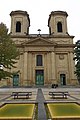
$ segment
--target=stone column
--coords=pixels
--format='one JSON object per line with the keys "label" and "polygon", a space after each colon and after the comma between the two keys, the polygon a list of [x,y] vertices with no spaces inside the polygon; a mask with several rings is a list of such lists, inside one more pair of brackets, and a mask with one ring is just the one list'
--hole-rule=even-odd
{"label": "stone column", "polygon": [[19,66],[20,72],[20,86],[23,86],[24,78],[24,63],[23,62],[24,58],[24,54],[22,53],[20,56]]}
{"label": "stone column", "polygon": [[44,85],[48,84],[47,83],[48,76],[47,71],[47,55],[48,54],[44,53]]}
{"label": "stone column", "polygon": [[27,85],[27,71],[28,73],[27,68],[27,52],[25,52],[24,55],[24,85]]}
{"label": "stone column", "polygon": [[35,84],[35,66],[36,62],[35,64],[36,59],[35,58],[35,54],[32,54],[32,68],[33,66],[32,71],[32,78],[33,82],[32,80],[33,84],[34,86]]}
{"label": "stone column", "polygon": [[54,80],[56,80],[56,76],[55,69],[56,69],[55,64],[55,53],[53,52],[51,52],[51,75],[52,83],[53,83],[57,82]]}

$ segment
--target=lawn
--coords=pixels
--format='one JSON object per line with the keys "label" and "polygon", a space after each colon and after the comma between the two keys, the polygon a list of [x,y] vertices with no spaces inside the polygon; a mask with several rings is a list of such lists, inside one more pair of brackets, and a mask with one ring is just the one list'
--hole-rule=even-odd
{"label": "lawn", "polygon": [[75,103],[49,103],[51,104],[47,104],[49,111],[51,115],[51,118],[64,118],[62,117],[67,118],[74,118],[72,117],[76,118],[80,118],[80,105],[79,105]]}
{"label": "lawn", "polygon": [[3,105],[0,109],[0,119],[5,118],[13,118],[11,119],[17,118],[17,119],[21,118],[24,119],[22,118],[27,119],[32,119],[34,110],[35,104],[7,104]]}

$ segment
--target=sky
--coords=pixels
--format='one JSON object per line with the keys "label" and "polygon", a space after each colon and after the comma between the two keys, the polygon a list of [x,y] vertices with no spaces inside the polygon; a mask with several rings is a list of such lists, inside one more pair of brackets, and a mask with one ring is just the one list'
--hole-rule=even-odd
{"label": "sky", "polygon": [[11,11],[20,10],[27,11],[29,15],[30,19],[30,24],[29,33],[32,34],[38,34],[38,29],[41,29],[41,34],[49,34],[48,21],[49,16],[52,11],[58,11],[56,10],[65,11],[68,13],[67,21],[68,33],[71,35],[75,36],[74,38],[74,42],[75,42],[80,39],[80,28],[79,30],[80,26],[80,0],[0,0],[0,23],[2,22],[6,25],[10,32],[11,20],[10,15]]}

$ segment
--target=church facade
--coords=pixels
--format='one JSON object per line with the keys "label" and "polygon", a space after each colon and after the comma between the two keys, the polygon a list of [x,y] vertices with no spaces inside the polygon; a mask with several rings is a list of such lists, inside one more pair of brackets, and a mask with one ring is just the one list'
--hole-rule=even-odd
{"label": "church facade", "polygon": [[76,85],[77,83],[76,77],[74,73],[75,67],[75,63],[73,59],[74,55],[73,53],[74,49],[73,38],[75,37],[68,34],[67,23],[67,18],[68,14],[66,12],[62,11],[52,11],[50,15],[49,14],[48,24],[49,30],[49,34],[29,34],[30,20],[28,13],[26,11],[22,11],[18,10],[19,11],[13,11],[10,13],[11,19],[11,36],[13,40],[16,44],[21,54],[20,53],[19,59],[16,64],[16,68],[12,68],[12,70],[10,71],[16,72],[14,71],[18,71],[20,72],[12,77],[14,78],[9,79],[6,84],[10,86],[33,86],[38,85],[36,86],[42,85],[44,86],[49,85],[56,84],[64,86],[65,85]]}

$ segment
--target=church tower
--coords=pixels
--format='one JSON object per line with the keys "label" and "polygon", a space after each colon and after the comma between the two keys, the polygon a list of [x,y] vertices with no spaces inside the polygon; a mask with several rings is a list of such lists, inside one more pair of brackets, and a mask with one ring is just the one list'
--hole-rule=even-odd
{"label": "church tower", "polygon": [[29,31],[30,21],[28,13],[26,11],[16,10],[18,11],[13,11],[10,13],[11,19],[11,30],[10,33],[11,31],[11,35],[25,35],[29,34]]}
{"label": "church tower", "polygon": [[68,31],[67,30],[67,18],[68,14],[66,12],[62,11],[54,11],[53,13],[53,10],[49,16],[48,23],[49,28],[49,32],[50,34],[59,35],[66,35]]}

